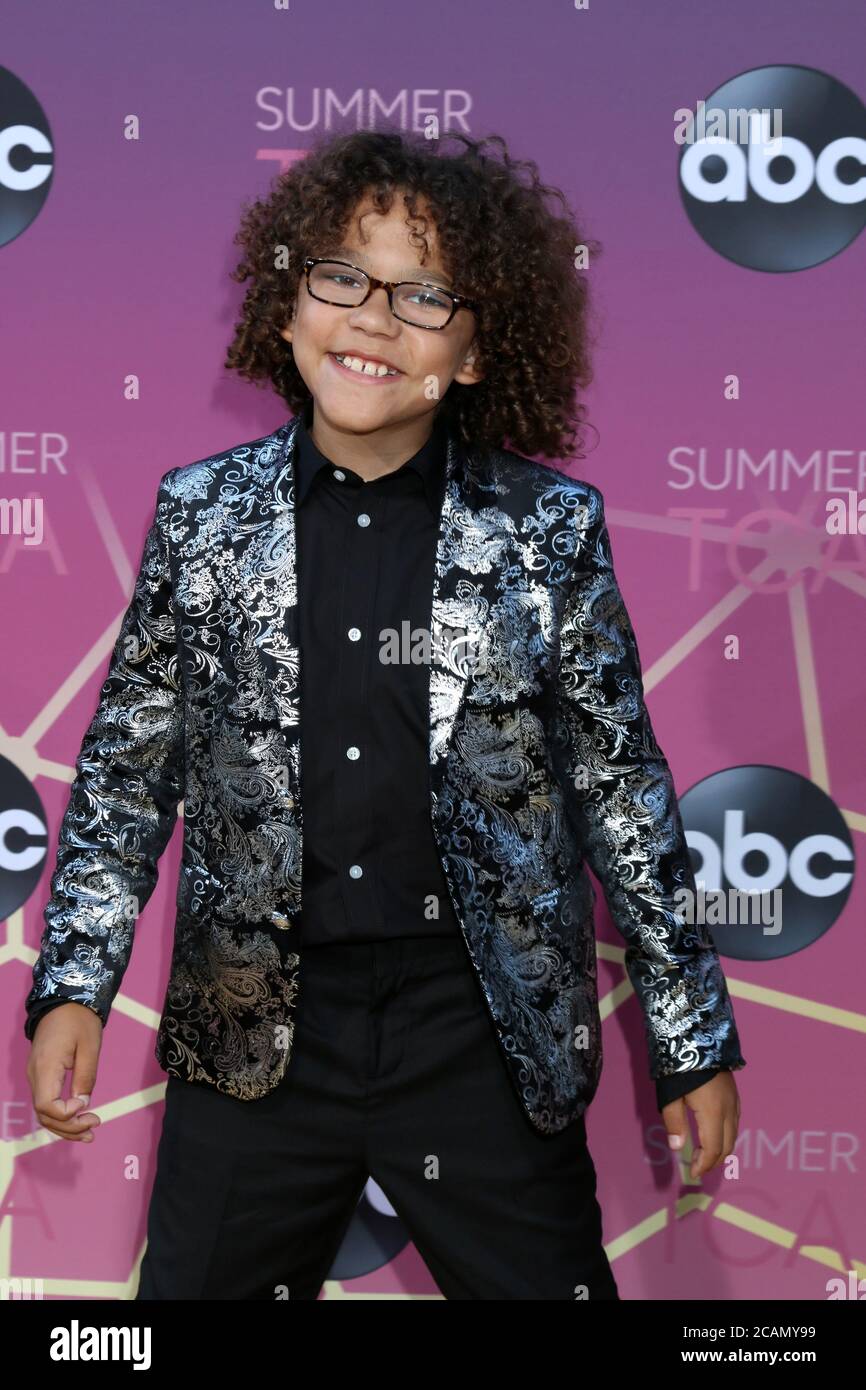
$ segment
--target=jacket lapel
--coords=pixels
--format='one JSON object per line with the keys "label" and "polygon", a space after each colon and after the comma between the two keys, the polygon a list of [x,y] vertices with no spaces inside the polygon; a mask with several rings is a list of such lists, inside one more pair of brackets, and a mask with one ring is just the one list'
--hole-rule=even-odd
{"label": "jacket lapel", "polygon": [[[247,621],[253,656],[257,657],[276,708],[279,728],[291,743],[300,722],[299,695],[302,659],[298,643],[298,584],[295,499],[295,441],[299,420],[295,417],[268,439],[252,458],[248,476],[232,498],[222,503],[226,518],[222,538],[233,591],[227,594],[231,608],[238,609]],[[496,572],[488,557],[479,564],[479,533],[490,526],[479,518],[478,481],[456,436],[448,430],[445,465],[446,477],[439,523],[430,610],[431,658],[428,707],[431,792],[435,801],[446,768],[448,750],[472,671],[472,654],[482,650],[484,629],[495,592]]]}

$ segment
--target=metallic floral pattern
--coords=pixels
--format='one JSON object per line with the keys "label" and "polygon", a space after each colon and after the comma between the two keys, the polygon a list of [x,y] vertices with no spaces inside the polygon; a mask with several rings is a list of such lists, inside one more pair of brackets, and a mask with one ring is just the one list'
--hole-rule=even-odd
{"label": "metallic floral pattern", "polygon": [[[520,1102],[539,1132],[558,1132],[583,1112],[598,1086],[602,1057],[591,883],[586,864],[596,873],[626,947],[626,968],[644,1012],[652,1076],[744,1063],[719,957],[705,928],[684,925],[672,908],[677,887],[695,885],[670,773],[653,734],[643,698],[637,645],[613,571],[601,493],[590,485],[504,450],[475,450],[449,440],[431,607],[431,633],[458,631],[459,640],[433,641],[429,696],[431,826],[462,933]],[[148,901],[183,798],[183,851],[176,900],[175,944],[155,1055],[166,1072],[246,1100],[262,1096],[282,1079],[291,1056],[298,987],[303,832],[293,445],[294,418],[267,437],[164,474],[130,606],[125,614],[95,715],[84,737],[62,826],[43,939],[26,1005],[28,1038],[43,1009],[59,1000],[85,1003],[105,1021],[129,960],[137,917]]]}

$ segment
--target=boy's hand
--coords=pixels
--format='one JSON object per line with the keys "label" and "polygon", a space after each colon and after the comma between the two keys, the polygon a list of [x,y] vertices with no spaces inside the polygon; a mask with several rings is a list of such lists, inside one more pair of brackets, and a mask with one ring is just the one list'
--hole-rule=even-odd
{"label": "boy's hand", "polygon": [[661,1113],[667,1132],[670,1147],[675,1150],[682,1149],[690,1136],[688,1117],[688,1108],[696,1114],[698,1133],[698,1146],[694,1151],[690,1168],[691,1179],[695,1179],[712,1169],[733,1152],[738,1134],[740,1114],[740,1102],[733,1074],[728,1070],[723,1070],[709,1081],[664,1107]]}
{"label": "boy's hand", "polygon": [[[98,1015],[86,1006],[70,1003],[51,1008],[39,1021],[34,1031],[27,1073],[32,1092],[34,1108],[42,1126],[61,1138],[84,1142],[93,1142],[92,1129],[100,1123],[99,1117],[87,1108],[96,1077],[103,1025]],[[66,1071],[72,1069],[71,1100],[61,1099]]]}

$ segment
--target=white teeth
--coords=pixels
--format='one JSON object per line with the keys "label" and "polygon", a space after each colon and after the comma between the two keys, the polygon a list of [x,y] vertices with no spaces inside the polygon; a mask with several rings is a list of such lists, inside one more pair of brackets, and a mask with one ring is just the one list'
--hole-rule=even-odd
{"label": "white teeth", "polygon": [[388,375],[396,376],[397,372],[381,363],[375,363],[356,357],[341,356],[334,354],[338,362],[351,370],[366,374],[379,376]]}

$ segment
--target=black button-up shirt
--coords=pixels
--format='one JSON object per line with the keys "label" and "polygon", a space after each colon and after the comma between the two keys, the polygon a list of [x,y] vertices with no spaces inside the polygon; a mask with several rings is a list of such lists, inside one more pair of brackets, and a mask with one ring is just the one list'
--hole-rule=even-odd
{"label": "black button-up shirt", "polygon": [[418,633],[430,633],[435,554],[445,482],[445,439],[438,421],[424,446],[396,470],[368,482],[349,468],[336,468],[313,444],[309,404],[299,420],[295,455],[300,667],[300,750],[303,859],[301,946],[459,933],[434,837],[429,784],[429,645]]}

